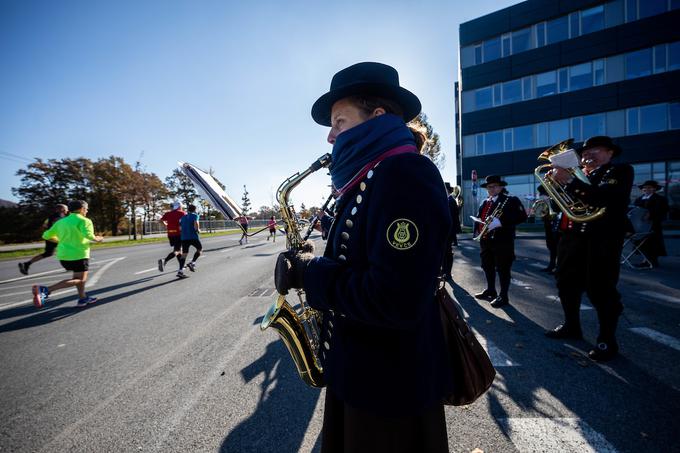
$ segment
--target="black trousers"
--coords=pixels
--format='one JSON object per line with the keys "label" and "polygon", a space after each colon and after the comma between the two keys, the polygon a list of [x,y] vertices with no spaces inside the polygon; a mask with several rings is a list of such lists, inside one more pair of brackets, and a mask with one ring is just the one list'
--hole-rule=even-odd
{"label": "black trousers", "polygon": [[443,271],[444,275],[452,275],[452,268],[454,259],[453,244],[451,237],[446,245],[444,261],[443,267]]}
{"label": "black trousers", "polygon": [[485,274],[487,285],[487,290],[496,292],[495,287],[496,273],[498,275],[500,286],[500,296],[507,299],[511,278],[511,270],[512,264],[515,258],[514,251],[514,240],[500,241],[493,239],[482,239],[480,243],[480,248],[481,266]]}
{"label": "black trousers", "polygon": [[569,328],[580,329],[580,306],[582,294],[586,293],[597,312],[600,328],[597,341],[616,345],[615,333],[619,316],[623,310],[620,293],[616,290],[620,269],[620,258],[624,238],[623,233],[610,232],[606,234],[595,234],[589,235],[572,232],[563,232],[558,247],[557,269],[556,274],[558,292],[565,316],[565,323]]}
{"label": "black trousers", "polygon": [[417,415],[401,416],[378,415],[351,407],[335,397],[328,387],[326,391],[321,450],[322,453],[419,453],[423,452],[434,453],[449,453],[445,416],[443,404]]}
{"label": "black trousers", "polygon": [[553,268],[556,266],[557,248],[559,240],[559,233],[554,231],[552,227],[552,221],[548,220],[549,221],[544,220],[544,226],[546,246],[549,251],[549,263],[548,268]]}

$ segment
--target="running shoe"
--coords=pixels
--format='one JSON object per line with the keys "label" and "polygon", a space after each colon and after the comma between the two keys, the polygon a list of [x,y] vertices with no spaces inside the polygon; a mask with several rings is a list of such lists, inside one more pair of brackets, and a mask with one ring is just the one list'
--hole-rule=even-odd
{"label": "running shoe", "polygon": [[47,287],[43,286],[34,285],[32,288],[33,300],[34,305],[38,308],[42,308],[47,301],[49,296],[49,293]]}
{"label": "running shoe", "polygon": [[195,272],[195,263],[191,262],[187,264],[187,266],[191,272]]}
{"label": "running shoe", "polygon": [[163,272],[164,270],[164,261],[163,259],[159,259],[158,262],[158,268],[160,272]]}
{"label": "running shoe", "polygon": [[182,272],[184,271],[178,271],[177,276],[177,277],[181,279],[188,278],[190,277]]}
{"label": "running shoe", "polygon": [[98,299],[94,297],[88,297],[90,296],[83,298],[78,300],[76,307],[78,308],[82,308],[88,305],[90,305],[96,303]]}
{"label": "running shoe", "polygon": [[29,267],[26,262],[22,262],[18,263],[18,265],[19,269],[22,275],[28,275],[28,271]]}

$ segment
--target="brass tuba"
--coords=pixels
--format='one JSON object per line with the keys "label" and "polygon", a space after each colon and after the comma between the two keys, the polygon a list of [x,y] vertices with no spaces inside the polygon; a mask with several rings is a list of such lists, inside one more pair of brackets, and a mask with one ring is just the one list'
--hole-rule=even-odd
{"label": "brass tuba", "polygon": [[[548,195],[568,218],[574,222],[589,222],[598,218],[604,215],[606,208],[596,208],[589,205],[567,192],[564,187],[555,181],[547,172],[553,167],[550,163],[537,166],[534,172],[535,176],[539,182],[545,189]],[[571,138],[556,144],[542,152],[539,156],[537,160],[549,160],[553,156],[568,151],[574,140]],[[566,169],[575,177],[588,184],[590,183],[580,167]]]}
{"label": "brass tuba", "polygon": [[[301,379],[308,385],[319,388],[325,386],[322,367],[319,358],[321,313],[308,306],[303,289],[296,290],[300,305],[298,312],[287,300],[285,295],[280,294],[264,316],[260,326],[261,331],[273,327],[279,334],[293,359]],[[296,215],[289,203],[290,192],[304,179],[312,173],[331,164],[330,154],[325,154],[318,159],[306,170],[301,173],[296,173],[284,181],[277,190],[277,201],[279,202],[282,219],[285,224],[288,250],[299,251],[303,249],[305,242],[300,232],[300,226]],[[311,225],[307,237],[311,231]]]}

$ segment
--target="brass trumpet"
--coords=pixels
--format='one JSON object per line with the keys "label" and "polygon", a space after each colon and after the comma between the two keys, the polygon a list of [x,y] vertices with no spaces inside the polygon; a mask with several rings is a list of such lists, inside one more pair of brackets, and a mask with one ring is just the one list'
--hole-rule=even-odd
{"label": "brass trumpet", "polygon": [[[568,218],[574,222],[582,223],[591,221],[601,217],[605,213],[606,208],[596,208],[591,206],[567,192],[562,185],[556,182],[548,173],[553,167],[548,163],[537,166],[534,172],[535,176],[539,182],[545,189],[548,195]],[[549,160],[553,156],[568,151],[574,140],[571,138],[556,144],[544,151],[539,155],[538,160]],[[575,167],[567,169],[573,176],[590,185],[590,183],[580,167]]]}

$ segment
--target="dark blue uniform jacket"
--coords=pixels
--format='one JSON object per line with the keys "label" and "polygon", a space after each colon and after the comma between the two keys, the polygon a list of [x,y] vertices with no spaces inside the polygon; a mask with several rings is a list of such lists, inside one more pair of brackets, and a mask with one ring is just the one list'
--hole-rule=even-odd
{"label": "dark blue uniform jacket", "polygon": [[413,414],[442,402],[442,396],[451,389],[438,304],[434,298],[438,276],[451,226],[446,190],[438,170],[427,157],[415,154],[404,154],[385,159],[366,175],[363,181],[338,201],[335,218],[324,255],[311,261],[305,272],[304,286],[310,305],[324,313],[322,332],[321,358],[329,390],[350,406],[384,414]]}

